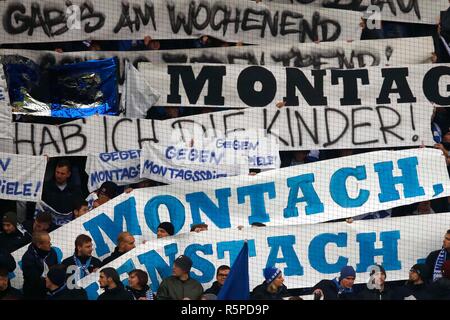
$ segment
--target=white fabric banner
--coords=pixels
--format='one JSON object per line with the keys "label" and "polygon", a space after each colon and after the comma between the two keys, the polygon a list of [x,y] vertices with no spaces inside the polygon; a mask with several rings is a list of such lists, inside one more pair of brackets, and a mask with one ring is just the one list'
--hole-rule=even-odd
{"label": "white fabric banner", "polygon": [[[442,240],[450,222],[450,213],[424,215],[355,222],[349,224],[345,222],[310,225],[306,226],[247,228],[239,231],[233,230],[226,232],[206,231],[151,241],[139,246],[106,266],[117,269],[123,281],[129,278],[127,272],[136,268],[147,271],[152,289],[155,293],[162,279],[171,275],[171,269],[174,259],[182,254],[189,256],[194,263],[190,274],[192,278],[200,282],[206,291],[215,279],[216,268],[223,264],[231,266],[242,248],[244,240],[248,240],[249,248],[249,277],[251,290],[264,281],[262,270],[267,266],[275,266],[281,269],[288,289],[312,287],[323,279],[332,279],[338,276],[341,268],[346,265],[354,266],[356,273],[356,283],[368,283],[370,278],[369,267],[376,263],[382,264],[386,271],[388,281],[408,279],[408,271],[415,264],[425,259],[430,252],[441,248]],[[87,290],[89,299],[94,299],[103,292],[98,286],[99,271],[89,275],[77,283]]]}
{"label": "white fabric banner", "polygon": [[448,0],[415,0],[411,1],[395,0],[386,1],[370,0],[262,0],[265,2],[274,2],[284,4],[294,4],[298,5],[311,6],[318,9],[323,8],[343,9],[357,11],[367,13],[365,17],[368,19],[416,23],[431,24],[435,25],[439,22],[440,11],[445,11],[449,6]]}
{"label": "white fabric banner", "polygon": [[[87,214],[61,227],[50,234],[52,243],[64,258],[73,254],[73,243],[66,239],[74,239],[81,233],[88,233],[93,240],[95,257],[104,258],[114,250],[118,234],[126,230],[136,237],[137,242],[156,239],[157,228],[161,221],[170,221],[174,226],[175,234],[188,233],[192,224],[207,223],[210,230],[232,230],[240,226],[249,226],[255,222],[261,222],[271,226],[291,226],[301,224],[311,224],[355,216],[365,213],[382,210],[450,195],[450,184],[445,159],[440,150],[423,148],[400,151],[380,151],[263,172],[255,176],[244,175],[194,183],[179,183],[166,186],[140,189],[118,196]],[[13,256],[19,261],[26,250],[26,246],[14,252]],[[17,281],[21,281],[20,271],[16,269]]]}
{"label": "white fabric banner", "polygon": [[12,152],[12,140],[13,136],[12,129],[13,129],[12,122],[12,110],[9,101],[9,95],[6,81],[2,64],[0,64],[0,152],[8,153]]}
{"label": "white fabric banner", "polygon": [[142,181],[140,177],[140,160],[141,150],[129,150],[125,151],[94,154],[87,154],[86,168],[85,170],[89,178],[88,181],[88,188],[90,192],[92,192],[100,188],[101,184],[107,181],[111,181],[120,186],[136,183]]}
{"label": "white fabric banner", "polygon": [[43,187],[43,181],[47,162],[45,156],[28,156],[4,153],[0,153],[0,199],[17,200],[35,202],[40,201]]}
{"label": "white fabric banner", "polygon": [[290,67],[230,65],[197,64],[159,65],[148,63],[139,63],[139,69],[146,79],[161,95],[158,105],[165,106],[199,106],[241,108],[246,107],[262,107],[274,104],[285,99],[287,106],[324,106],[335,107],[343,105],[389,105],[393,103],[416,103],[422,106],[433,105],[446,106],[450,105],[450,94],[447,86],[450,75],[450,64],[426,64],[397,67],[370,67],[359,69],[304,70]]}
{"label": "white fabric banner", "polygon": [[319,13],[315,8],[275,4],[256,4],[249,1],[229,0],[225,1],[215,0],[133,0],[132,2],[116,0],[102,3],[80,0],[76,0],[66,3],[56,0],[48,0],[37,2],[30,0],[9,0],[0,2],[0,10],[3,23],[0,29],[3,43],[49,42],[56,41],[142,39],[149,34],[155,39],[170,39],[196,37],[203,35],[210,35],[230,41],[239,41],[256,44],[270,44],[274,41],[288,41],[292,43],[299,43],[316,41],[355,40],[360,39],[361,31],[360,24],[361,12],[349,12],[344,15],[338,10],[321,9]]}
{"label": "white fabric banner", "polygon": [[284,107],[279,109],[274,106],[265,108],[249,108],[241,110],[216,112],[161,121],[101,116],[96,116],[70,122],[58,126],[27,123],[14,123],[14,152],[20,154],[59,156],[84,156],[90,153],[99,153],[137,149],[142,149],[144,142],[166,145],[182,142],[189,143],[192,138],[200,142],[207,133],[213,131],[213,137],[227,137],[235,132],[244,132],[263,129],[269,136],[277,138],[280,151],[296,150],[379,148],[423,145],[430,146],[434,144],[431,128],[431,121],[421,121],[432,117],[433,110],[430,106],[404,104],[392,106],[342,106],[338,108],[308,107]]}

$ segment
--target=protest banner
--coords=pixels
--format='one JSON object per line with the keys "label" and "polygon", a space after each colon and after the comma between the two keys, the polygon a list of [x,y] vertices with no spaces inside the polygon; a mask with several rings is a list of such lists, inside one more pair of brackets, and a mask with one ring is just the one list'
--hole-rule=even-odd
{"label": "protest banner", "polygon": [[4,153],[0,153],[0,199],[17,200],[35,202],[40,200],[42,192],[43,182],[47,162],[45,156],[28,156]]}
{"label": "protest banner", "polygon": [[88,176],[88,188],[90,192],[97,190],[105,181],[111,181],[119,185],[126,185],[136,183],[143,180],[140,177],[140,162],[141,150],[129,150],[125,151],[94,154],[88,154],[86,164],[86,168],[85,170]]}
{"label": "protest banner", "polygon": [[215,137],[226,137],[235,132],[245,132],[251,130],[264,130],[266,134],[277,139],[280,151],[299,150],[378,148],[425,145],[430,146],[434,144],[430,121],[419,121],[423,119],[432,119],[433,108],[426,106],[410,104],[371,107],[367,106],[342,106],[338,108],[308,107],[286,107],[279,109],[275,107],[259,108],[250,108],[241,110],[217,112],[173,119],[163,121],[99,116],[74,121],[59,125],[51,125],[14,122],[14,153],[21,154],[60,156],[84,156],[89,153],[99,153],[137,149],[142,149],[144,142],[167,144],[181,142],[187,143],[192,139],[201,140],[207,131],[212,131]]}
{"label": "protest banner", "polygon": [[[429,253],[441,247],[443,237],[450,222],[450,213],[437,214],[359,221],[350,224],[343,222],[302,226],[254,228],[245,228],[241,230],[231,230],[226,233],[207,231],[154,240],[141,245],[105,266],[116,268],[124,284],[128,283],[128,272],[134,269],[141,269],[148,272],[152,290],[156,292],[162,279],[171,275],[171,268],[176,257],[183,254],[189,256],[194,263],[189,276],[201,283],[206,291],[215,279],[216,270],[221,265],[232,266],[245,240],[249,242],[249,277],[251,290],[264,281],[263,270],[266,266],[274,266],[281,269],[288,289],[312,287],[323,279],[332,279],[338,276],[341,268],[347,265],[353,266],[356,271],[356,283],[369,283],[371,266],[376,263],[384,265],[389,282],[408,279],[409,270],[415,264],[423,261]],[[95,298],[103,292],[98,286],[99,272],[95,272],[78,281],[78,285],[86,289],[90,300]],[[74,276],[68,283],[77,284]]]}
{"label": "protest banner", "polygon": [[349,12],[344,15],[338,10],[323,9],[266,3],[255,4],[249,1],[229,0],[225,2],[217,0],[136,0],[132,3],[116,0],[103,5],[84,0],[77,0],[66,3],[55,0],[38,1],[30,0],[9,0],[0,2],[0,10],[3,23],[0,29],[2,36],[2,43],[20,43],[91,40],[117,40],[142,39],[149,34],[155,39],[179,39],[196,37],[205,34],[235,42],[240,41],[256,44],[269,44],[275,41],[288,41],[292,43],[300,43],[317,41],[358,40],[361,34],[360,22],[361,12]]}
{"label": "protest banner", "polygon": [[12,125],[12,111],[9,103],[9,99],[8,90],[3,68],[0,63],[0,151],[8,153],[12,152],[12,140],[13,136]]}
{"label": "protest banner", "polygon": [[[170,221],[174,226],[175,234],[187,233],[194,224],[207,223],[210,230],[231,230],[257,222],[265,223],[269,226],[289,226],[301,224],[311,224],[359,215],[450,195],[450,185],[445,158],[440,150],[424,148],[400,151],[380,151],[263,172],[255,176],[244,175],[194,183],[179,183],[166,186],[138,189],[123,194],[111,200],[87,214],[61,227],[50,234],[52,243],[63,258],[73,254],[73,243],[66,240],[75,238],[81,233],[87,233],[93,239],[94,255],[103,259],[115,249],[118,233],[126,230],[136,238],[137,242],[156,239],[157,228],[161,221]],[[26,246],[12,253],[18,262],[26,250]],[[22,278],[20,271],[16,269],[16,278],[15,283],[20,283]]]}
{"label": "protest banner", "polygon": [[139,69],[147,81],[161,96],[157,105],[166,106],[184,106],[197,107],[201,106],[238,108],[251,107],[262,107],[274,104],[285,99],[287,106],[325,106],[334,107],[346,105],[389,105],[395,103],[416,103],[422,106],[446,106],[450,105],[450,97],[446,79],[450,74],[450,64],[426,64],[395,67],[371,67],[356,69],[308,70],[290,67],[201,64],[179,64],[157,65],[149,63],[139,63]]}
{"label": "protest banner", "polygon": [[385,21],[395,21],[413,23],[431,24],[434,25],[438,23],[439,19],[440,11],[445,11],[448,7],[448,1],[444,0],[437,0],[433,1],[425,0],[414,0],[410,1],[398,0],[379,1],[377,0],[266,0],[264,1],[286,4],[292,4],[310,6],[317,8],[327,8],[351,10],[366,13],[365,16],[368,19],[381,19]]}

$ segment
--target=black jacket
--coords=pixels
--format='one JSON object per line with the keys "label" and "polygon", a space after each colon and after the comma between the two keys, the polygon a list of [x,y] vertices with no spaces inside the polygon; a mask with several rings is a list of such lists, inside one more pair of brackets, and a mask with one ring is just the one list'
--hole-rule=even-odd
{"label": "black jacket", "polygon": [[213,294],[217,296],[219,293],[222,287],[217,281],[215,281],[210,288],[205,291],[204,294]]}
{"label": "black jacket", "polygon": [[9,282],[8,285],[8,286],[5,291],[0,291],[0,300],[19,300],[23,298],[22,292],[12,287],[11,286]]}
{"label": "black jacket", "polygon": [[16,230],[16,231],[10,234],[4,233],[5,232],[0,233],[0,248],[2,248],[6,250],[11,253],[31,242],[31,237],[27,234],[23,234],[18,230]]}
{"label": "black jacket", "polygon": [[[150,289],[151,288],[147,285],[145,285],[143,289],[140,290],[134,289],[128,286],[126,286],[126,290],[132,295],[134,300],[139,300],[139,298],[146,298],[147,296],[147,294]],[[152,297],[153,299],[153,295],[152,293]]]}
{"label": "black jacket", "polygon": [[271,293],[267,291],[267,289],[269,285],[265,282],[261,284],[254,288],[250,295],[251,300],[282,300],[283,297],[287,297],[290,295],[287,290],[287,287],[284,285],[281,286],[276,293]]}
{"label": "black jacket", "polygon": [[113,289],[110,289],[106,288],[104,293],[103,293],[96,299],[99,300],[134,300],[132,295],[122,286],[124,285],[120,285]]}
{"label": "black jacket", "polygon": [[370,289],[366,287],[360,292],[358,294],[356,298],[356,299],[361,300],[393,300],[394,294],[394,292],[392,288],[387,284],[385,284],[384,289],[384,290],[380,292],[380,290],[376,289]]}
{"label": "black jacket", "polygon": [[61,191],[56,184],[55,180],[53,179],[44,184],[42,196],[42,199],[44,202],[55,210],[61,213],[67,213],[72,212],[75,206],[75,202],[82,197],[81,191],[79,187],[74,186],[68,182],[64,190]]}
{"label": "black jacket", "polygon": [[36,248],[31,243],[22,258],[22,267],[24,280],[23,289],[24,295],[26,299],[46,299],[46,292],[45,281],[42,275],[44,271],[44,267],[43,263],[47,264],[48,268],[58,263],[56,251],[52,248],[47,254]]}
{"label": "black jacket", "polygon": [[424,284],[415,285],[408,281],[402,286],[397,289],[394,295],[394,299],[397,300],[403,300],[408,297],[412,296],[417,300],[430,300],[432,299],[432,295],[427,284],[423,283]]}
{"label": "black jacket", "polygon": [[16,266],[16,262],[12,255],[7,251],[1,247],[0,248],[0,268],[8,269],[7,270],[8,272],[12,272],[15,270]]}
{"label": "black jacket", "polygon": [[[30,238],[30,242],[33,232],[33,228],[34,220],[27,220],[22,223],[22,225],[24,230],[27,234],[25,235]],[[49,229],[45,231],[47,231],[49,233],[57,229],[59,227],[52,222],[50,225]]]}
{"label": "black jacket", "polygon": [[[88,265],[88,269],[89,273],[95,272],[94,271],[94,269],[97,269],[101,267],[102,266],[102,262],[97,258],[95,257],[91,257],[91,261],[89,267]],[[62,261],[62,263],[67,269],[69,266],[76,265],[75,261],[73,256],[70,256]],[[78,258],[82,264],[85,264],[87,262],[88,258],[89,257],[78,257]]]}
{"label": "black jacket", "polygon": [[356,296],[354,292],[343,292],[339,294],[339,291],[337,286],[333,280],[321,280],[319,283],[314,286],[313,291],[317,289],[321,289],[324,295],[324,300],[354,300]]}
{"label": "black jacket", "polygon": [[116,247],[111,255],[104,259],[101,266],[104,266],[116,259],[123,255],[125,253],[123,252],[119,252],[119,248],[117,247]]}
{"label": "black jacket", "polygon": [[431,294],[433,299],[438,300],[450,300],[450,279],[446,278],[441,278],[430,284],[429,289],[430,294]]}
{"label": "black jacket", "polygon": [[[434,272],[435,266],[435,264],[441,250],[437,250],[432,252],[427,256],[425,264],[428,265],[430,273],[431,279],[432,277]],[[446,258],[446,262],[448,260],[450,260],[450,252],[447,252]]]}
{"label": "black jacket", "polygon": [[78,289],[69,289],[65,286],[63,289],[60,288],[53,291],[47,293],[47,300],[88,300],[88,297],[86,292],[84,288]]}

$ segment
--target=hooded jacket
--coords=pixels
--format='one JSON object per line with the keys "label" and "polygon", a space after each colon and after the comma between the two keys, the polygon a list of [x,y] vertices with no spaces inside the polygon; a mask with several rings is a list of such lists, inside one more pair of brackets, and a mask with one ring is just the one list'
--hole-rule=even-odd
{"label": "hooded jacket", "polygon": [[186,297],[192,300],[198,300],[201,296],[203,292],[203,288],[201,284],[197,281],[193,279],[189,278],[185,281],[180,280],[179,278],[174,276],[170,276],[162,281],[158,289],[157,294],[157,300],[181,300]]}
{"label": "hooded jacket", "polygon": [[133,300],[133,296],[125,289],[122,283],[120,283],[117,287],[112,289],[106,288],[105,289],[104,293],[101,294],[97,299],[97,300],[101,301],[101,300],[105,301],[106,300]]}
{"label": "hooded jacket", "polygon": [[269,285],[267,282],[263,282],[262,284],[255,287],[249,297],[253,300],[282,300],[284,296],[285,297],[291,296],[290,295],[285,285],[281,286],[276,293],[271,293],[267,291]]}

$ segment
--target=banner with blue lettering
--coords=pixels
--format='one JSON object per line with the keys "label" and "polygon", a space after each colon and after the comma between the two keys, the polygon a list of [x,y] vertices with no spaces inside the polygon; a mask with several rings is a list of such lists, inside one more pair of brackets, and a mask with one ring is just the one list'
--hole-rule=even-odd
{"label": "banner with blue lettering", "polygon": [[12,113],[10,105],[6,80],[3,69],[0,64],[0,149],[2,152],[13,153],[13,138]]}
{"label": "banner with blue lettering", "polygon": [[0,199],[17,200],[35,202],[41,200],[42,189],[47,160],[44,156],[27,156],[4,153],[0,153]]}
{"label": "banner with blue lettering", "polygon": [[41,67],[29,59],[14,55],[4,57],[3,61],[12,105],[14,114],[25,114],[39,116],[48,116],[64,118],[82,118],[97,114],[114,115],[118,114],[118,62],[114,57],[102,60],[92,60],[78,63],[58,65],[49,67],[45,66]]}
{"label": "banner with blue lettering", "polygon": [[[209,231],[160,239],[148,242],[123,255],[106,266],[116,268],[125,284],[128,278],[128,272],[136,268],[144,270],[148,272],[152,290],[156,292],[162,279],[171,275],[171,268],[176,257],[182,254],[189,256],[194,261],[190,276],[201,283],[206,291],[215,279],[216,269],[221,265],[232,265],[245,241],[248,240],[249,252],[249,265],[250,291],[264,281],[263,270],[266,266],[274,266],[281,269],[288,289],[312,287],[323,279],[332,279],[339,275],[340,269],[347,264],[356,269],[356,283],[369,283],[370,276],[369,269],[375,263],[382,264],[386,271],[389,281],[408,279],[409,270],[415,264],[424,260],[430,252],[441,248],[442,238],[450,223],[450,213],[423,215],[354,222],[350,224],[343,222],[300,226],[253,228],[223,232]],[[78,282],[79,286],[87,289],[89,298],[94,300],[102,291],[98,286],[99,271],[89,275]]]}
{"label": "banner with blue lettering", "polygon": [[[193,183],[178,183],[165,186],[137,189],[119,196],[75,220],[61,227],[50,234],[52,243],[60,252],[63,258],[73,254],[73,244],[66,239],[74,239],[81,233],[88,233],[93,240],[95,249],[93,254],[103,259],[115,249],[118,234],[126,230],[136,237],[137,242],[156,239],[157,227],[162,221],[170,221],[174,226],[175,234],[188,233],[193,224],[207,223],[210,230],[230,230],[260,222],[270,226],[289,226],[301,224],[311,224],[355,216],[365,213],[382,210],[450,195],[450,183],[445,158],[440,150],[434,149],[422,148],[399,151],[379,151],[262,172],[255,176],[243,175]],[[12,254],[19,261],[27,248],[21,248]]]}
{"label": "banner with blue lettering", "polygon": [[136,183],[142,181],[140,177],[140,158],[141,150],[130,150],[126,151],[114,152],[95,154],[88,154],[86,164],[86,168],[85,170],[88,175],[88,188],[90,192],[94,191],[100,188],[101,184],[107,181],[111,181],[119,185],[126,185]]}

